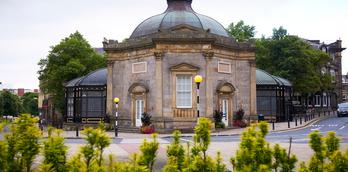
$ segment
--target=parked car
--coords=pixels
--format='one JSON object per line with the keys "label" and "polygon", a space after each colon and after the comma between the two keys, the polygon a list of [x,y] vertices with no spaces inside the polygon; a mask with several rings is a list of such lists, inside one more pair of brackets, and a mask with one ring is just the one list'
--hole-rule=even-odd
{"label": "parked car", "polygon": [[340,117],[348,116],[348,102],[339,104],[338,103],[337,116]]}

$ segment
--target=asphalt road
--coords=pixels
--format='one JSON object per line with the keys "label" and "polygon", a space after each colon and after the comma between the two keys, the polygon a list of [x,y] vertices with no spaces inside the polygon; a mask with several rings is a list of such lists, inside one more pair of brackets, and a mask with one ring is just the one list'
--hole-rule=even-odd
{"label": "asphalt road", "polygon": [[[344,143],[348,143],[348,117],[344,117],[338,118],[339,117],[335,117],[333,118],[329,118],[315,123],[308,127],[296,130],[281,132],[271,132],[266,136],[267,141],[274,143],[288,143],[291,136],[292,138],[293,143],[302,143],[307,144],[309,140],[308,136],[310,132],[317,130],[324,135],[326,135],[328,131],[333,131],[341,138],[341,142]],[[240,141],[240,137],[239,135],[236,135],[232,136],[213,136],[211,141],[214,142],[238,142]],[[182,137],[183,142],[184,141],[191,141],[193,137]]]}

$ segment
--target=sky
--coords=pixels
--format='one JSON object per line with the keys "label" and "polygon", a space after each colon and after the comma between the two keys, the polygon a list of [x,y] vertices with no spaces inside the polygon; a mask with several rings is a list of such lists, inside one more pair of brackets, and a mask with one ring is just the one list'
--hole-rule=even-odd
{"label": "sky", "polygon": [[[94,47],[102,47],[103,38],[119,40],[129,37],[138,24],[147,18],[154,15],[164,12],[167,6],[166,0],[0,0],[0,76],[1,88],[22,88],[31,89],[38,88],[39,83],[37,71],[39,70],[38,61],[48,55],[51,46],[58,44],[63,38],[78,30],[89,42]],[[255,26],[257,32],[256,37],[271,36],[273,28],[284,27],[292,35],[297,35],[303,38],[319,40],[326,43],[330,43],[341,38],[344,47],[348,47],[348,0],[342,0],[226,0],[193,0],[193,9],[197,12],[212,17],[226,27],[232,22],[243,20],[246,24]],[[342,73],[348,73],[348,49],[342,53]]]}

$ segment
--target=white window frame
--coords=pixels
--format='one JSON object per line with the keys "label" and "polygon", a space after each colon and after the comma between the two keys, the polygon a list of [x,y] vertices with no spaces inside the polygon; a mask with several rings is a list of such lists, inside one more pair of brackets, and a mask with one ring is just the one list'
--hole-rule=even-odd
{"label": "white window frame", "polygon": [[[136,74],[137,73],[146,73],[147,71],[147,62],[139,62],[135,63],[132,63],[132,73]],[[145,66],[145,70],[143,71],[137,71],[133,70],[136,68],[133,66],[138,65],[140,64],[144,64]]]}
{"label": "white window frame", "polygon": [[314,99],[315,97],[315,107],[317,107],[321,106],[321,95],[315,95]]}
{"label": "white window frame", "polygon": [[[176,88],[176,93],[175,91],[176,97],[176,107],[179,108],[192,108],[192,96],[193,98],[192,93],[193,95],[192,82],[193,82],[192,79],[192,75],[188,74],[177,74],[176,77],[176,84],[175,82],[176,86],[175,84]],[[178,86],[178,77],[181,76],[189,76],[190,90],[190,105],[178,105],[178,91],[179,93]],[[179,90],[182,92],[189,92],[185,90],[186,91],[183,91]]]}
{"label": "white window frame", "polygon": [[323,107],[324,105],[326,108],[327,104],[327,96],[325,92],[323,95],[323,101],[322,99],[323,103]]}
{"label": "white window frame", "polygon": [[[221,73],[225,73],[229,74],[233,71],[232,70],[231,67],[232,69],[231,65],[232,67],[231,63],[222,61],[219,61],[218,64],[218,72]],[[228,72],[224,71],[221,71],[220,68],[220,64],[228,65],[229,67],[229,71]]]}

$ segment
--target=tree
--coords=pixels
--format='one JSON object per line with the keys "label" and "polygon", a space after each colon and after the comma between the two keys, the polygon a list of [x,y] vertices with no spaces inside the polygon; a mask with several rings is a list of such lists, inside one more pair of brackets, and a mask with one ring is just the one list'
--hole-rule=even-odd
{"label": "tree", "polygon": [[229,35],[235,38],[237,42],[243,42],[248,40],[254,37],[256,31],[255,30],[255,26],[251,26],[244,24],[244,22],[245,21],[241,20],[236,24],[232,23],[225,29],[228,31]]}
{"label": "tree", "polygon": [[283,77],[292,82],[295,91],[303,94],[304,95],[318,92],[328,90],[331,84],[331,80],[327,77],[323,78],[320,70],[326,65],[330,58],[326,53],[313,48],[303,40],[295,36],[286,35],[286,30],[281,27],[277,31],[276,29],[272,39],[262,38],[256,41],[256,63],[257,67],[277,76]]}
{"label": "tree", "polygon": [[1,110],[2,108],[3,115],[7,115],[16,116],[20,114],[22,110],[22,105],[20,100],[18,96],[11,93],[7,91],[3,91],[1,94],[0,99],[1,97],[1,102],[0,106],[2,106]]}
{"label": "tree", "polygon": [[285,29],[281,26],[277,29],[275,27],[273,30],[273,34],[272,39],[276,40],[280,40],[286,37],[287,35],[287,30]]}
{"label": "tree", "polygon": [[52,96],[54,105],[62,112],[64,112],[64,84],[70,80],[87,74],[92,71],[99,68],[106,66],[106,62],[105,57],[96,53],[89,44],[83,37],[79,32],[75,32],[68,37],[63,39],[58,45],[52,46],[47,57],[39,61],[40,70],[38,71],[40,83],[40,87],[43,92],[48,93]]}
{"label": "tree", "polygon": [[23,106],[23,113],[27,113],[33,115],[38,115],[38,94],[36,93],[25,93],[21,98],[21,99]]}

